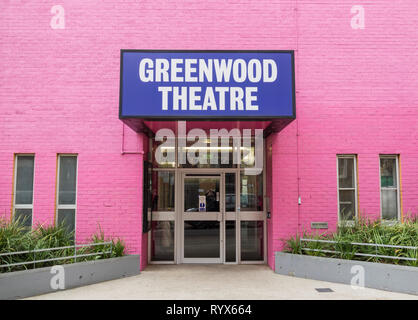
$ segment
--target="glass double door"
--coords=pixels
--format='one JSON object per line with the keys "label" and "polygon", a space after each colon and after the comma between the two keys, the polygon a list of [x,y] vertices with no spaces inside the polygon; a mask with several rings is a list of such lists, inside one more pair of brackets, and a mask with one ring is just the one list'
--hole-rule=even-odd
{"label": "glass double door", "polygon": [[[235,173],[203,174],[202,173],[192,174],[182,173],[182,184],[183,188],[182,192],[181,219],[180,219],[182,227],[180,231],[182,246],[181,259],[183,263],[222,263],[228,261],[227,256],[232,256],[235,262],[235,249],[236,245],[235,234],[235,213],[230,211],[235,209],[235,190],[230,191],[231,187],[235,188]],[[231,229],[232,224],[227,221],[233,222],[233,228]]]}

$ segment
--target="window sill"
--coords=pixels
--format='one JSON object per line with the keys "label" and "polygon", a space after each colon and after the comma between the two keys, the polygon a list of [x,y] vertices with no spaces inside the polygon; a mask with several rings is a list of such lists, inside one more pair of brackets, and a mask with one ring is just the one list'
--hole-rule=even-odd
{"label": "window sill", "polygon": [[339,227],[354,227],[354,226],[356,222],[355,220],[350,220],[346,221],[339,221],[338,224]]}
{"label": "window sill", "polygon": [[386,220],[382,219],[381,221],[382,225],[387,226],[393,226],[398,224],[401,222],[398,220]]}

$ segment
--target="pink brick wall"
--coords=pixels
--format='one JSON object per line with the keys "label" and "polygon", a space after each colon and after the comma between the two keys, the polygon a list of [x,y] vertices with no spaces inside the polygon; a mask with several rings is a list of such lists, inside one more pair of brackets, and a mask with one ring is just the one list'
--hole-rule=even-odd
{"label": "pink brick wall", "polygon": [[[270,228],[269,264],[274,267],[274,251],[281,250],[283,243],[281,239],[310,228],[310,221],[328,221],[332,231],[336,228],[338,207],[337,200],[336,154],[358,154],[358,172],[359,210],[370,217],[378,218],[380,214],[379,154],[400,154],[402,179],[402,205],[404,214],[409,211],[416,214],[418,210],[418,96],[417,90],[418,76],[415,66],[418,62],[415,46],[418,40],[417,25],[418,3],[413,1],[394,2],[380,1],[321,1],[321,4],[303,2],[299,4],[296,60],[297,120],[271,139],[273,147],[273,215]],[[350,27],[350,7],[356,3],[365,7],[365,28],[355,30]],[[297,206],[298,183],[302,204]]]}
{"label": "pink brick wall", "polygon": [[[417,73],[418,57],[416,53],[418,4],[415,0],[390,2],[385,0],[361,1],[342,0],[300,1],[243,0],[231,1],[160,1],[156,0],[126,1],[21,1],[0,1],[0,34],[2,41],[0,48],[0,215],[10,216],[12,181],[13,153],[32,152],[36,154],[35,165],[34,221],[50,221],[54,214],[56,153],[79,153],[77,217],[77,239],[83,239],[94,231],[99,221],[106,233],[124,237],[131,252],[141,252],[145,261],[146,243],[141,236],[142,154],[122,154],[122,124],[118,119],[119,63],[120,49],[294,49],[296,53],[297,120],[279,134],[269,137],[272,144],[272,218],[269,222],[269,264],[273,267],[273,252],[281,248],[281,239],[309,225],[311,220],[325,220],[335,227],[337,216],[336,153],[358,153],[360,209],[371,215],[379,213],[378,153],[401,153],[403,210],[418,211],[418,151]],[[65,30],[54,30],[50,27],[51,7],[59,3],[65,10]],[[365,29],[352,29],[350,7],[361,4],[365,9]],[[125,128],[124,150],[142,152],[142,137]],[[303,205],[297,206],[298,188]]]}

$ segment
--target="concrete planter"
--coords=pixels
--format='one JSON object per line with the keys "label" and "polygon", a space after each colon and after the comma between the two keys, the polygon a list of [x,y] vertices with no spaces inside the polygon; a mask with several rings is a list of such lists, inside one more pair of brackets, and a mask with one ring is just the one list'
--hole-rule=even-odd
{"label": "concrete planter", "polygon": [[418,295],[418,268],[416,267],[359,261],[320,257],[276,252],[275,255],[275,272],[284,275],[289,275],[298,277],[346,284],[351,284],[353,277],[360,276],[359,269],[364,271],[364,286],[370,288]]}
{"label": "concrete planter", "polygon": [[[139,255],[130,255],[121,257],[62,265],[63,269],[65,288],[66,289],[87,285],[100,282],[139,274],[140,270]],[[52,277],[57,277],[58,273],[52,272],[52,266],[43,268],[5,273],[0,274],[0,299],[16,299],[63,290],[52,288],[51,283]]]}

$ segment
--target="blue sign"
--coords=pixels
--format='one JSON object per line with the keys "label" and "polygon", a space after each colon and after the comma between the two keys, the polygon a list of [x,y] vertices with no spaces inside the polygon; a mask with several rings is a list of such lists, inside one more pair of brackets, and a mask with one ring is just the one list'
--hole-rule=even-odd
{"label": "blue sign", "polygon": [[294,58],[293,51],[161,51],[121,50],[120,103],[120,118],[141,118],[150,120],[167,119],[208,119],[242,120],[283,118],[295,118]]}

